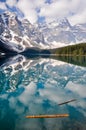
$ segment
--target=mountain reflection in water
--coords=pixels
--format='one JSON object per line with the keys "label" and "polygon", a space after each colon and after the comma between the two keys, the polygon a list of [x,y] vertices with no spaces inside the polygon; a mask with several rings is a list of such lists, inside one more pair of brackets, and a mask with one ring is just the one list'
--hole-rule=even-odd
{"label": "mountain reflection in water", "polygon": [[[4,62],[1,61],[0,72],[0,130],[36,130],[34,129],[41,130],[73,130],[86,130],[86,67],[83,67],[71,64],[57,60],[48,58],[37,58],[39,57],[31,58],[27,58],[21,55],[17,55],[17,56],[9,58]],[[68,118],[52,119],[26,119],[25,116],[28,115],[50,114],[63,114],[67,112],[70,116]],[[73,99],[78,99],[74,102],[70,102],[70,103],[59,106],[60,103],[68,101]]]}

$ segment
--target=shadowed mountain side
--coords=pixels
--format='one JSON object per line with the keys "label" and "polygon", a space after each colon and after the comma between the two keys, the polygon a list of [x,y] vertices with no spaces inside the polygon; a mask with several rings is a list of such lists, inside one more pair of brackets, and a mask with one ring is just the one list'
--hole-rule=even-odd
{"label": "shadowed mountain side", "polygon": [[51,53],[50,50],[42,50],[38,48],[30,48],[28,49],[23,52],[21,52],[21,54],[27,57],[29,56],[33,56],[34,54],[34,56],[39,55],[39,56],[46,55],[44,56],[48,55],[48,57]]}
{"label": "shadowed mountain side", "polygon": [[5,45],[1,40],[0,43],[0,51],[4,53],[10,57],[11,56],[18,54],[25,55],[23,56],[29,57],[34,55],[34,58],[37,54],[37,56],[40,55],[45,55],[46,58],[46,54],[47,56],[51,54],[50,50],[48,50],[44,49],[44,50],[39,48],[33,47],[27,48],[25,51],[18,53],[13,50],[12,49],[12,48],[7,45]]}
{"label": "shadowed mountain side", "polygon": [[1,40],[0,43],[0,50],[5,53],[7,54],[5,55],[11,55],[9,54],[14,55],[18,54],[14,51],[13,51],[11,47],[9,49],[9,46],[4,44]]}

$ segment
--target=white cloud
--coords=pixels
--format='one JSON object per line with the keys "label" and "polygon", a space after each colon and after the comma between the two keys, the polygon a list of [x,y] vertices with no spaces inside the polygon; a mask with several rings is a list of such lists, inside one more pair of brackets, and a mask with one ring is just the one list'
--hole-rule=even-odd
{"label": "white cloud", "polygon": [[86,17],[86,9],[85,4],[86,6],[86,1],[82,0],[70,0],[72,1],[68,0],[55,0],[50,4],[48,4],[41,8],[40,15],[41,16],[45,16],[46,20],[47,21],[51,21],[55,19],[66,17],[69,19],[72,24],[76,24],[81,22],[82,23],[86,22],[85,15]]}
{"label": "white cloud", "polygon": [[5,10],[6,8],[6,6],[4,2],[0,2],[0,9]]}
{"label": "white cloud", "polygon": [[69,20],[71,24],[84,23],[86,23],[86,11],[81,12],[83,13],[78,13],[72,16],[69,16]]}
{"label": "white cloud", "polygon": [[[38,15],[40,17],[45,17],[45,19],[48,23],[49,22],[55,19],[64,18],[62,17],[67,17],[71,23],[71,24],[75,25],[73,24],[82,23],[86,23],[86,1],[84,0],[52,0],[50,4],[45,2],[47,1],[45,0],[19,0],[17,3],[17,0],[7,0],[6,3],[8,5],[11,7],[14,6],[20,9],[20,11],[24,14],[25,18],[27,18],[31,23],[35,23],[38,19]],[[6,9],[5,3],[4,2],[0,2],[0,8],[2,9]]]}
{"label": "white cloud", "polygon": [[16,6],[17,0],[7,0],[6,3],[8,5],[11,7],[14,6]]}
{"label": "white cloud", "polygon": [[[64,14],[63,10],[65,9],[66,10],[67,9],[67,4],[66,6],[65,2],[60,2],[62,1],[58,2],[55,2],[51,4],[47,4],[42,8],[41,9],[40,15],[47,17],[52,17],[61,16],[59,15]],[[67,12],[65,10],[65,13]],[[59,11],[60,11],[60,12],[59,13]]]}
{"label": "white cloud", "polygon": [[34,4],[34,0],[33,1],[33,2],[30,0],[19,0],[18,4],[17,2],[17,6],[24,14],[25,18],[29,19],[30,22],[33,23],[37,21],[37,15],[38,15],[36,11],[36,6],[38,6]]}

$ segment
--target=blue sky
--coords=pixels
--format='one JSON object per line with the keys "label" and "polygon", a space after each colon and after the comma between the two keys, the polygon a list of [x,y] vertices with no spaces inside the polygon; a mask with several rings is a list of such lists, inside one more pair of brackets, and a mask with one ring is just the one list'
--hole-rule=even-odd
{"label": "blue sky", "polygon": [[0,0],[2,2],[6,2],[6,0]]}
{"label": "blue sky", "polygon": [[80,23],[86,23],[86,0],[0,0],[0,10],[1,14],[2,12],[7,10],[15,12],[20,16],[28,19],[31,23],[35,23],[35,22],[39,21],[41,22],[45,20],[46,22],[50,22],[57,19],[61,19],[65,17],[68,18],[68,19],[72,25]]}

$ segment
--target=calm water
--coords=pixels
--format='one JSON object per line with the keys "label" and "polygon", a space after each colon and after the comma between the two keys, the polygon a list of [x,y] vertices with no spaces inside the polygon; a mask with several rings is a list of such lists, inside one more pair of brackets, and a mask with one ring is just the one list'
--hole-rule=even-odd
{"label": "calm water", "polygon": [[[77,65],[69,64],[65,62],[58,60],[47,58],[27,58],[27,59],[23,56],[19,55],[14,57],[13,57],[6,60],[0,61],[0,130],[86,130],[86,67],[84,66],[82,67]],[[65,113],[69,114],[69,117],[63,118],[58,118],[49,119],[45,118],[41,119],[27,119],[24,117],[28,115],[47,114],[63,114]],[[72,99],[76,99],[76,101],[65,104],[60,106],[57,104],[71,100]]]}

